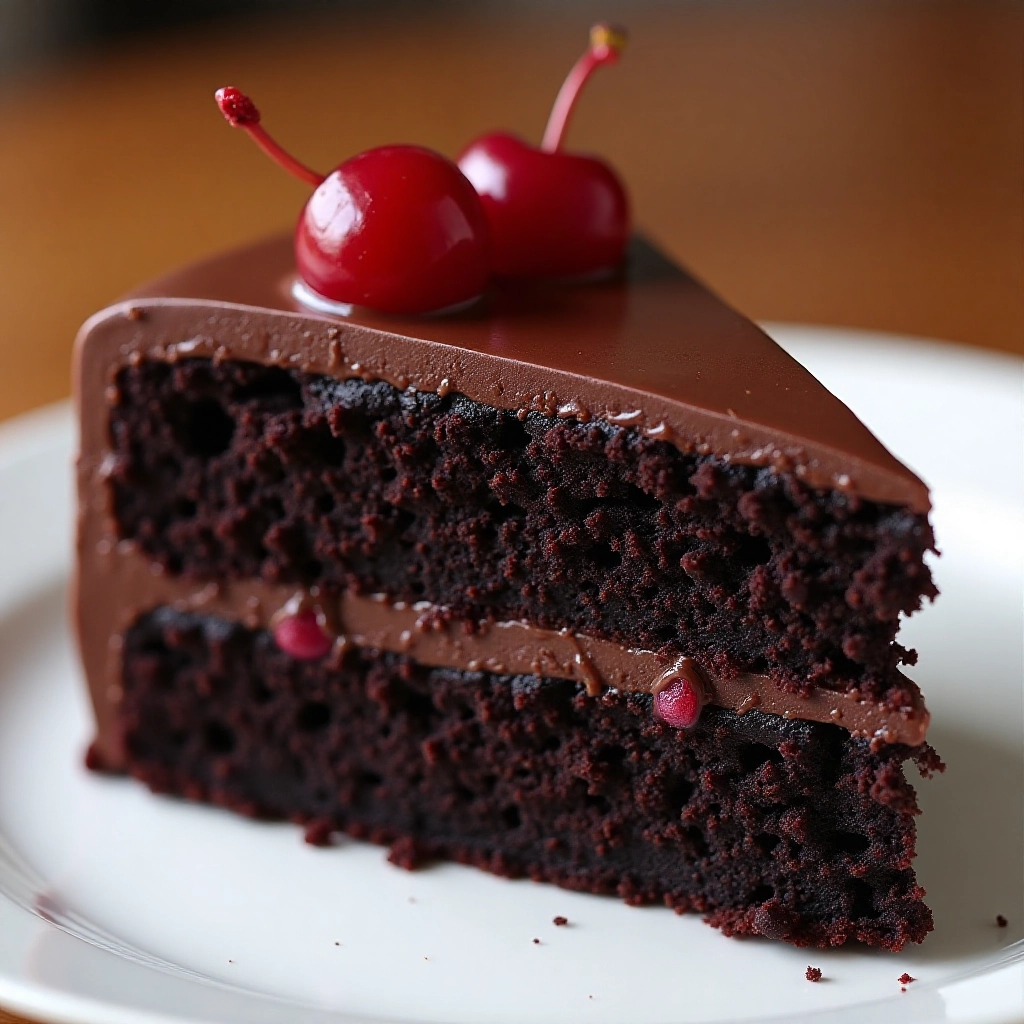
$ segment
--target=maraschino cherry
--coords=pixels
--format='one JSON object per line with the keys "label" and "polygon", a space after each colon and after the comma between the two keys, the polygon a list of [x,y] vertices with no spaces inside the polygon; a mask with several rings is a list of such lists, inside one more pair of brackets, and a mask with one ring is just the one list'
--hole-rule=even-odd
{"label": "maraschino cherry", "polygon": [[452,161],[429,149],[411,145],[392,145],[372,149],[350,158],[325,177],[294,159],[264,131],[255,104],[236,88],[226,86],[215,93],[219,108],[231,125],[243,129],[276,163],[315,188],[299,219],[295,236],[296,263],[300,276],[314,295],[336,303],[359,305],[388,313],[411,314],[431,312],[472,300],[483,292],[490,272],[488,223],[482,203],[474,188]]}
{"label": "maraschino cherry", "polygon": [[591,30],[589,48],[572,69],[557,96],[539,149],[509,133],[495,133],[477,139],[460,156],[457,163],[481,195],[491,227],[494,269],[499,274],[513,276],[564,276],[585,274],[617,266],[623,259],[629,236],[629,205],[624,186],[610,166],[598,158],[565,152],[561,148],[580,90],[596,68],[616,62],[626,41],[623,31],[599,24]]}

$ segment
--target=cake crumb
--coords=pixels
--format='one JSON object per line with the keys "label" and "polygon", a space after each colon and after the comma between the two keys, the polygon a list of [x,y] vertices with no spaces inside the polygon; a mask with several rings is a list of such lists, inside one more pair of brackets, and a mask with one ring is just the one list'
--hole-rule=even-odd
{"label": "cake crumb", "polygon": [[915,981],[916,979],[905,972],[897,979],[901,986],[901,991],[906,992],[906,986]]}
{"label": "cake crumb", "polygon": [[342,944],[340,942],[336,941],[335,940],[334,944],[337,948],[338,947]]}
{"label": "cake crumb", "polygon": [[532,940],[533,944],[540,944],[541,940],[538,938],[533,938]]}
{"label": "cake crumb", "polygon": [[999,913],[996,917],[996,923],[999,928],[1004,928],[1008,926],[1008,921],[1006,917]]}
{"label": "cake crumb", "polygon": [[805,974],[806,979],[811,982],[819,982],[822,978],[822,969],[808,965]]}
{"label": "cake crumb", "polygon": [[330,846],[334,829],[333,824],[327,819],[315,819],[306,825],[304,836],[304,841],[308,844],[317,847],[325,847]]}
{"label": "cake crumb", "polygon": [[553,924],[556,926],[567,926],[569,922],[565,916],[558,915],[553,918]]}

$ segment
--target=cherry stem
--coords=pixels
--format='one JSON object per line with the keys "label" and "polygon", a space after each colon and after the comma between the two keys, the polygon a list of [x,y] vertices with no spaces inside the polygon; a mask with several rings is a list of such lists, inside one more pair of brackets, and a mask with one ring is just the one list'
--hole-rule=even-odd
{"label": "cherry stem", "polygon": [[597,67],[616,63],[625,45],[626,35],[624,30],[600,23],[591,29],[589,47],[572,68],[558,93],[546,126],[540,149],[549,152],[554,152],[560,149],[566,135],[569,122],[583,86]]}
{"label": "cherry stem", "polygon": [[258,146],[275,162],[297,178],[315,187],[319,186],[325,177],[297,160],[281,147],[261,126],[259,111],[249,97],[234,87],[225,87],[217,90],[215,97],[222,114],[231,126],[243,129]]}

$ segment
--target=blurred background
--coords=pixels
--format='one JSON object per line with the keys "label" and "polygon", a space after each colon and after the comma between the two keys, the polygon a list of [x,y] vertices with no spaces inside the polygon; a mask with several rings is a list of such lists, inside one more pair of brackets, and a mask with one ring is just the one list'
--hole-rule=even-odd
{"label": "blurred background", "polygon": [[618,167],[631,187],[638,224],[735,304],[754,317],[862,326],[1024,352],[1024,4],[1016,0],[470,0],[305,0],[0,0],[0,419],[67,394],[70,345],[79,322],[137,282],[181,262],[292,225],[307,193],[222,121],[211,97],[216,86],[235,83],[255,96],[269,128],[305,162],[327,169],[362,148],[393,141],[423,142],[452,155],[483,131],[504,127],[538,140],[553,96],[596,19],[628,24],[632,40],[619,67],[599,73],[585,95],[570,134],[569,147],[601,152]]}

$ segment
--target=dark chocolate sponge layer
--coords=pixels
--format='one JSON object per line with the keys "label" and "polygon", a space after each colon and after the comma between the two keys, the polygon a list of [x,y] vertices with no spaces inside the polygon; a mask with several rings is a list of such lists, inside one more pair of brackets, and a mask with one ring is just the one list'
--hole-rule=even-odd
{"label": "dark chocolate sponge layer", "polygon": [[449,858],[510,876],[524,875],[575,889],[698,911],[729,934],[761,934],[799,944],[828,945],[857,940],[894,950],[924,937],[933,924],[913,875],[915,797],[901,764],[915,756],[924,770],[938,764],[929,748],[888,747],[877,753],[837,727],[706,708],[698,726],[684,734],[653,718],[650,697],[609,692],[597,700],[571,682],[420,667],[401,656],[351,648],[321,663],[298,662],[279,651],[270,634],[212,618],[159,609],[140,620],[126,635],[121,722],[130,772],[158,791],[204,800],[255,816],[286,817],[306,824],[314,842],[339,829],[392,846],[392,859],[408,867],[432,857]]}
{"label": "dark chocolate sponge layer", "polygon": [[387,593],[392,599],[432,601],[469,620],[516,618],[554,629],[567,628],[631,646],[687,654],[721,678],[744,672],[766,673],[793,690],[818,685],[860,691],[895,708],[907,703],[896,665],[913,657],[893,642],[900,616],[936,593],[922,555],[934,542],[925,516],[833,492],[811,491],[791,476],[690,454],[629,429],[528,414],[524,420],[460,397],[398,391],[388,384],[346,381],[252,364],[195,359],[122,368],[110,414],[114,506],[120,536],[134,539],[169,571],[200,579],[251,578]]}

